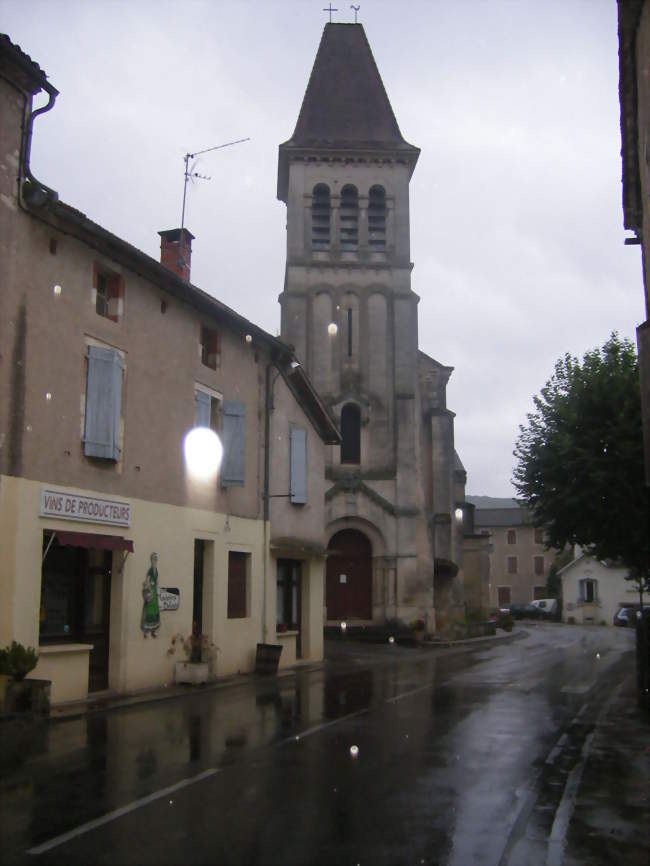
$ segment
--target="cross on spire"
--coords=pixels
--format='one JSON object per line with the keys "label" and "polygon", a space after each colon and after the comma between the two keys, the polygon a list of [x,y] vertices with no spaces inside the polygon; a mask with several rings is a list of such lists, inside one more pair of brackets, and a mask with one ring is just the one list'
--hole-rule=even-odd
{"label": "cross on spire", "polygon": [[322,10],[323,11],[329,12],[329,23],[332,23],[332,12],[334,11],[338,11],[338,9],[334,7],[333,8],[330,1],[328,9],[327,7]]}
{"label": "cross on spire", "polygon": [[350,7],[354,12],[355,18],[355,22],[353,23],[357,24],[358,23],[357,18],[358,13],[360,9],[360,4],[355,6],[354,4],[351,4]]}

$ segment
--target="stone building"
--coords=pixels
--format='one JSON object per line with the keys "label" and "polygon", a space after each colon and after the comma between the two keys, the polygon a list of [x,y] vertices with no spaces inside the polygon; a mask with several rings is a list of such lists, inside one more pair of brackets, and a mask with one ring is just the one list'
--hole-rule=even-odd
{"label": "stone building", "polygon": [[489,537],[489,578],[487,584],[487,593],[483,592],[481,607],[491,608],[506,608],[511,604],[529,603],[533,600],[549,596],[546,584],[548,573],[560,551],[546,549],[543,529],[533,526],[529,509],[513,499],[502,499],[484,496],[478,497],[469,496],[469,500],[474,507],[474,527],[476,533]]}
{"label": "stone building", "polygon": [[618,0],[619,70],[619,88],[621,119],[621,144],[624,228],[633,232],[633,236],[625,239],[625,244],[641,245],[646,320],[637,328],[637,337],[643,425],[646,485],[650,486],[650,2],[646,0]]}
{"label": "stone building", "polygon": [[446,385],[453,370],[418,350],[418,297],[411,285],[409,186],[420,151],[402,136],[361,24],[326,24],[293,135],[279,147],[278,198],[287,205],[287,253],[284,289],[280,297],[282,338],[291,345],[340,425],[343,444],[326,449],[327,621],[355,619],[361,622],[425,619],[430,630],[443,627],[447,618],[463,610],[462,525],[456,514],[464,499],[464,488],[454,471],[454,414],[446,406]]}
{"label": "stone building", "polygon": [[[5,36],[0,36],[0,545],[0,647],[14,640],[36,647],[40,657],[34,676],[52,680],[53,702],[84,698],[89,690],[125,692],[172,682],[175,657],[168,656],[173,634],[191,635],[193,624],[218,651],[212,673],[220,676],[254,669],[257,642],[282,644],[281,664],[323,657],[325,443],[339,443],[338,429],[304,371],[286,345],[190,283],[192,235],[186,230],[161,231],[161,261],[156,261],[63,202],[30,172],[29,149],[37,114],[53,108],[57,92],[38,65]],[[222,437],[223,459],[216,475],[197,479],[182,451],[186,435],[198,427]],[[45,108],[32,111],[32,97],[46,93]],[[145,606],[155,597],[157,609],[145,620]]]}

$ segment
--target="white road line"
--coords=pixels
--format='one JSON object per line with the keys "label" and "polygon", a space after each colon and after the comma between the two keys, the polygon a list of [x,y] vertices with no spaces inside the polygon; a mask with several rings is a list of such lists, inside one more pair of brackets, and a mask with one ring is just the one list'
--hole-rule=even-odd
{"label": "white road line", "polygon": [[595,732],[591,732],[585,740],[579,762],[569,774],[562,798],[556,812],[548,844],[546,866],[562,866],[564,855],[566,836],[571,818],[575,807],[575,800],[590,751]]}
{"label": "white road line", "polygon": [[564,733],[559,739],[557,743],[553,748],[546,759],[545,763],[551,765],[554,763],[557,757],[560,753],[568,740],[568,734]]}
{"label": "white road line", "polygon": [[416,688],[408,691],[396,696],[386,699],[384,703],[394,703],[404,698],[412,695],[426,690],[430,690],[434,687],[433,684],[427,684],[427,685]]}
{"label": "white road line", "polygon": [[197,775],[183,780],[175,784],[159,790],[147,796],[143,797],[65,833],[55,837],[44,843],[29,849],[27,853],[33,855],[39,855],[101,826],[106,824],[159,799],[166,797],[175,792],[212,776],[220,772],[219,768],[211,768]]}
{"label": "white road line", "polygon": [[279,747],[289,743],[299,741],[339,723],[359,716],[367,712],[371,708],[367,707],[362,709],[315,726],[290,737],[288,737],[278,743]]}

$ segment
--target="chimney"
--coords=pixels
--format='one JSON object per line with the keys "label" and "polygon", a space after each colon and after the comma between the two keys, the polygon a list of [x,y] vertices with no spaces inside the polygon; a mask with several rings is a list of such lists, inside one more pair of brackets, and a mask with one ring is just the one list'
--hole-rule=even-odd
{"label": "chimney", "polygon": [[161,238],[161,264],[189,283],[191,266],[191,244],[194,237],[186,228],[162,231],[158,232]]}

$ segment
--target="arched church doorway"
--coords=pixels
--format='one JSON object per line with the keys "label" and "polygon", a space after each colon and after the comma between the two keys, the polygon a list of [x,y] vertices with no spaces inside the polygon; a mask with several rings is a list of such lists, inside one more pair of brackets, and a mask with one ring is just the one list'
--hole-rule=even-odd
{"label": "arched church doorway", "polygon": [[326,569],[326,594],[327,620],[363,619],[368,620],[372,618],[372,548],[369,540],[363,533],[352,529],[346,529],[338,532],[332,537],[328,545],[328,555]]}

